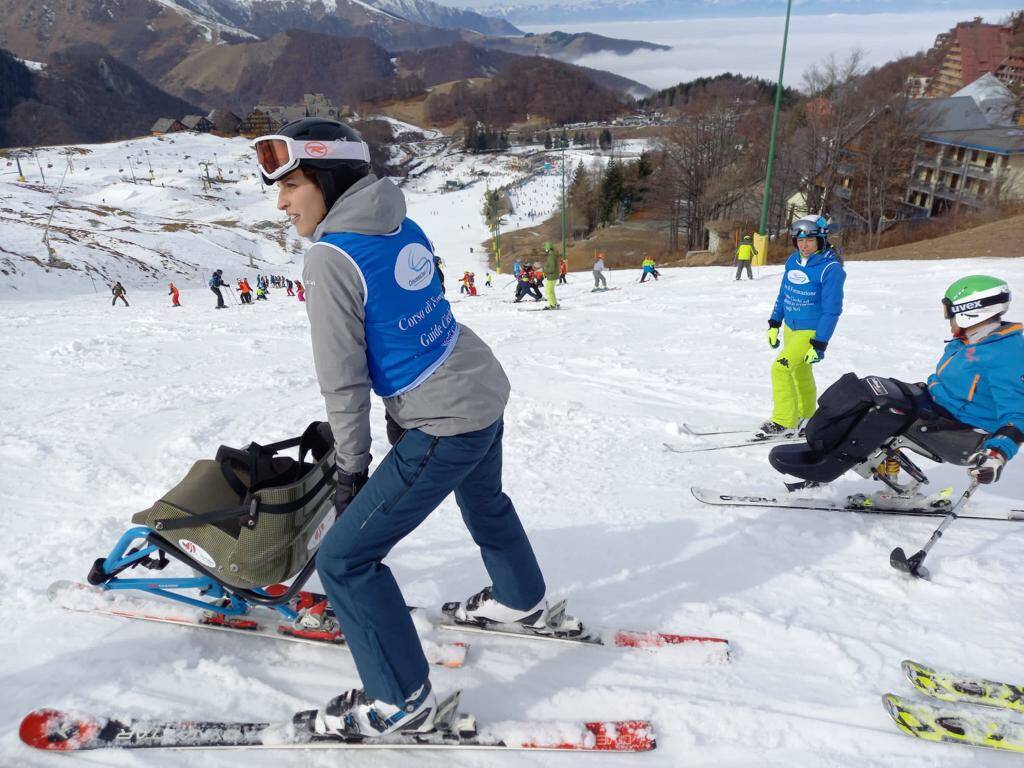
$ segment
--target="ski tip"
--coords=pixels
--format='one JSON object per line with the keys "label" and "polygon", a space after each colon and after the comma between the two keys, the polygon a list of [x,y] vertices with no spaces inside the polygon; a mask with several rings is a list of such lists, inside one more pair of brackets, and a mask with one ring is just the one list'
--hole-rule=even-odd
{"label": "ski tip", "polygon": [[643,648],[657,648],[671,645],[702,644],[721,645],[728,649],[729,643],[725,638],[652,632],[620,630],[614,634],[614,645],[618,647]]}
{"label": "ski tip", "polygon": [[586,729],[593,738],[593,744],[588,743],[586,748],[600,751],[641,752],[654,750],[657,746],[654,731],[650,722],[641,720],[631,721],[601,722],[589,722],[585,724]]}
{"label": "ski tip", "polygon": [[96,736],[101,728],[101,724],[92,718],[72,715],[58,710],[48,709],[39,709],[31,712],[23,718],[19,730],[19,736],[25,744],[37,749],[53,751],[72,751],[82,748],[84,744]]}

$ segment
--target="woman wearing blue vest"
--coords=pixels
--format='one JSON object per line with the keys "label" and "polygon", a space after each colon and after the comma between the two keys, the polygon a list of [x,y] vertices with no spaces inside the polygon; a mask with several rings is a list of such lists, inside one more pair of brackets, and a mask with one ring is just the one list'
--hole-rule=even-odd
{"label": "woman wearing blue vest", "polygon": [[780,348],[779,333],[783,327],[781,349],[773,363],[771,372],[774,406],[771,418],[762,424],[755,436],[764,438],[797,434],[802,422],[813,416],[816,406],[816,388],[811,365],[821,361],[843,309],[845,273],[842,263],[827,241],[829,226],[823,216],[796,220],[790,230],[796,250],[786,262],[778,296],[768,323],[767,340],[772,349]]}
{"label": "woman wearing blue vest", "polygon": [[[331,700],[316,714],[315,731],[350,738],[376,737],[400,730],[430,730],[436,705],[425,657],[401,591],[383,558],[453,491],[465,523],[480,550],[492,584],[460,605],[456,618],[467,623],[520,623],[544,628],[547,616],[544,579],[510,498],[501,489],[503,414],[511,385],[489,347],[468,328],[457,323],[442,291],[432,244],[417,224],[407,217],[404,196],[396,186],[371,174],[369,148],[354,129],[333,120],[306,117],[254,142],[264,182],[278,185],[278,207],[287,214],[299,235],[316,241],[306,255],[303,273],[315,368],[336,443],[338,489],[336,495],[337,520],[324,538],[317,556],[317,570],[350,648],[363,685]],[[382,397],[387,415],[401,436],[370,478],[370,390]]]}

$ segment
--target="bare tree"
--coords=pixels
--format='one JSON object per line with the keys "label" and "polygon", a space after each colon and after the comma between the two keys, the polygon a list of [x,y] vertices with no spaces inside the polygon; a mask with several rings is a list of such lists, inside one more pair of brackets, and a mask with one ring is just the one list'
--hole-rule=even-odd
{"label": "bare tree", "polygon": [[837,208],[861,224],[867,235],[867,248],[873,249],[879,246],[881,236],[888,224],[900,218],[915,155],[921,135],[927,124],[927,112],[904,94],[872,110],[859,132],[845,146],[838,163],[842,184],[833,189],[833,198]]}
{"label": "bare tree", "polygon": [[662,142],[659,167],[652,180],[650,197],[653,205],[665,215],[667,222],[669,250],[679,250],[683,246],[690,249],[703,247],[704,223],[730,214],[730,210],[749,192],[750,172],[742,141],[734,131],[741,115],[727,105],[713,104],[686,113]]}
{"label": "bare tree", "polygon": [[842,60],[832,52],[821,65],[812,66],[803,77],[803,89],[809,96],[800,106],[792,136],[785,146],[788,160],[799,175],[808,210],[817,213],[822,213],[839,178],[838,165],[844,147],[858,131],[863,122],[866,102],[860,85],[866,69],[864,63],[865,53],[856,47]]}

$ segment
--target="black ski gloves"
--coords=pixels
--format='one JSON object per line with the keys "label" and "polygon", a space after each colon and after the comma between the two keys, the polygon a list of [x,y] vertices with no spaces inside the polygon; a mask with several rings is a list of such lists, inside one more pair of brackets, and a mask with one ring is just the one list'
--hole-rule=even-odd
{"label": "black ski gloves", "polygon": [[368,469],[356,474],[350,474],[338,469],[336,473],[337,483],[335,495],[335,502],[336,514],[340,516],[368,480]]}

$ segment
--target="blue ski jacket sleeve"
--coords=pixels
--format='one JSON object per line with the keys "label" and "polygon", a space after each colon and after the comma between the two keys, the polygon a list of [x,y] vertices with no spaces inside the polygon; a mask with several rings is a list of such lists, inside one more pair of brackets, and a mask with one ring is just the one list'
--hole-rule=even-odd
{"label": "blue ski jacket sleeve", "polygon": [[776,301],[771,316],[772,322],[785,323],[791,330],[815,330],[814,339],[827,343],[833,334],[842,312],[846,274],[842,264],[833,251],[831,249],[813,254],[803,265],[798,253],[794,252],[787,261]]}
{"label": "blue ski jacket sleeve", "polygon": [[956,338],[948,343],[934,373],[928,379],[929,393],[936,402],[961,421],[990,433],[982,447],[997,449],[1009,459],[1015,456],[1024,442],[1024,338],[1021,324],[1006,323],[1002,327],[972,345]]}

